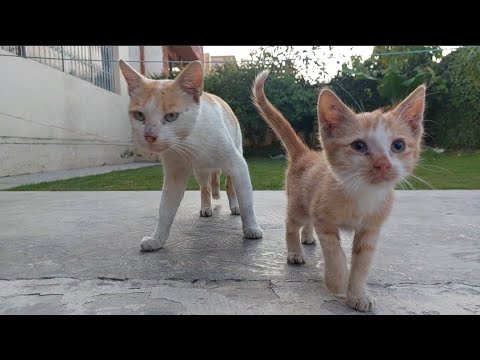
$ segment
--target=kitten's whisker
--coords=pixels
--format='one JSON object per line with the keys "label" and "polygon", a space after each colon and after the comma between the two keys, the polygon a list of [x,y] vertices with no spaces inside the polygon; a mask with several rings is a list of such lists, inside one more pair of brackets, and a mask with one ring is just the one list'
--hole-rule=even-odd
{"label": "kitten's whisker", "polygon": [[436,189],[433,186],[423,179],[413,174],[410,175],[410,176],[415,179],[421,182],[426,185],[432,189]]}
{"label": "kitten's whisker", "polygon": [[337,81],[333,80],[331,80],[335,83],[344,91],[351,97],[357,106],[358,109],[362,112],[366,112],[365,109],[362,103],[362,107],[361,108],[359,104],[356,100],[351,94],[350,92],[349,92],[342,86]]}
{"label": "kitten's whisker", "polygon": [[[417,166],[422,168],[428,171],[436,172],[440,173],[445,172],[451,175],[455,175],[447,169],[437,166],[433,165],[417,163]],[[428,167],[432,167],[440,169],[441,170],[433,170],[428,168]]]}

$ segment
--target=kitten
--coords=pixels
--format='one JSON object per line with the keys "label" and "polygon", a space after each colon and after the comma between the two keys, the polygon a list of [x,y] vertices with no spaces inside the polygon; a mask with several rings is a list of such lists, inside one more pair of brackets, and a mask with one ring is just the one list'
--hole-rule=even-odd
{"label": "kitten", "polygon": [[129,111],[134,141],[148,151],[160,153],[165,175],[159,212],[159,220],[156,229],[151,236],[144,237],[141,242],[141,250],[152,251],[163,247],[169,235],[172,223],[184,194],[188,176],[193,172],[201,187],[201,205],[200,216],[212,216],[211,195],[215,198],[219,198],[219,178],[221,169],[226,172],[226,190],[232,214],[241,216],[244,236],[250,239],[262,238],[262,229],[258,226],[253,206],[253,192],[248,168],[243,156],[241,130],[237,119],[230,107],[221,98],[203,91],[203,69],[201,63],[197,61],[191,63],[173,80],[151,80],[141,75],[121,60],[119,64],[128,85],[130,98]]}
{"label": "kitten", "polygon": [[[381,227],[389,215],[394,197],[394,187],[412,172],[419,157],[423,128],[423,116],[425,104],[425,85],[419,86],[397,107],[387,112],[380,110],[356,114],[350,109],[330,90],[324,88],[320,93],[317,106],[322,151],[313,151],[302,142],[284,116],[265,98],[264,85],[269,73],[267,69],[258,75],[253,86],[253,100],[261,115],[281,140],[288,154],[288,167],[286,173],[287,210],[286,221],[286,236],[289,264],[304,264],[304,252],[301,244],[315,244],[313,228],[317,233],[325,260],[325,284],[330,291],[337,294],[346,294],[348,306],[360,311],[371,311],[375,305],[375,300],[366,290],[365,286]],[[354,230],[350,275],[348,275],[346,257],[341,247],[339,229]]]}

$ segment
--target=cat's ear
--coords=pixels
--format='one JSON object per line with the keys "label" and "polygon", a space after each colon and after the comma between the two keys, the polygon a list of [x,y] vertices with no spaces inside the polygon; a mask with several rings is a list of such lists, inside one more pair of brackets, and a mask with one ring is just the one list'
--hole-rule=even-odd
{"label": "cat's ear", "polygon": [[203,86],[204,74],[202,65],[199,61],[195,61],[187,65],[183,71],[179,74],[175,80],[175,83],[185,92],[192,95],[197,103],[199,99],[203,91]]}
{"label": "cat's ear", "polygon": [[129,96],[138,95],[141,89],[142,85],[144,81],[143,79],[144,77],[134,69],[121,59],[119,62],[119,66],[128,86]]}
{"label": "cat's ear", "polygon": [[393,110],[393,115],[399,120],[405,121],[409,126],[414,134],[417,135],[423,130],[422,123],[424,115],[425,103],[426,85],[420,85],[404,100]]}
{"label": "cat's ear", "polygon": [[326,131],[327,135],[331,136],[334,129],[338,127],[339,125],[352,119],[354,115],[353,111],[346,106],[333,92],[327,89],[323,89],[320,93],[318,101],[318,105],[317,109],[318,113],[318,119],[320,124],[322,128]]}

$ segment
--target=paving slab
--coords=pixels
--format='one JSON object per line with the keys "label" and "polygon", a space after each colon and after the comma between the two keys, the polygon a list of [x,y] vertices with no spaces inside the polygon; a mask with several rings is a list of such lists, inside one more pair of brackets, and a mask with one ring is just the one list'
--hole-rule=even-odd
{"label": "paving slab", "polygon": [[[222,191],[222,199],[214,202],[214,215],[209,218],[199,218],[200,196],[199,191],[187,191],[178,212],[165,248],[151,253],[140,252],[139,244],[142,237],[151,233],[156,223],[161,191],[128,192],[0,192],[0,314],[344,314],[361,315],[345,306],[345,299],[331,295],[324,287],[323,277],[324,259],[319,245],[305,246],[307,264],[299,266],[287,265],[284,223],[286,197],[283,191],[254,191],[256,213],[264,230],[264,239],[248,240],[242,237],[240,217],[230,215],[226,194]],[[368,288],[378,301],[373,314],[478,314],[480,310],[480,191],[418,191],[396,191],[396,200],[392,214],[385,226],[368,281]],[[350,259],[351,234],[343,234],[342,246]]]}

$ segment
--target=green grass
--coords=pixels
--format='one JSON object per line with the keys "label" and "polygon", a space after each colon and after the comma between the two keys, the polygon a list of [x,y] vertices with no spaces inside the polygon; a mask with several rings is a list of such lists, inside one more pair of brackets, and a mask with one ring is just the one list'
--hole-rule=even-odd
{"label": "green grass", "polygon": [[[163,181],[163,172],[160,166],[131,170],[117,171],[105,174],[37,184],[20,186],[9,190],[14,191],[124,191],[149,190],[161,190]],[[422,160],[416,169],[415,174],[431,185],[435,189],[480,189],[480,152],[472,153],[461,153],[437,154],[429,150],[422,155]],[[282,160],[258,159],[247,159],[249,167],[254,190],[279,190],[284,188],[284,174],[286,162]],[[415,189],[429,189],[430,187],[418,180],[410,178],[409,180]],[[199,186],[193,176],[189,178],[187,190],[198,190]],[[224,190],[224,178],[222,174],[222,190]]]}

